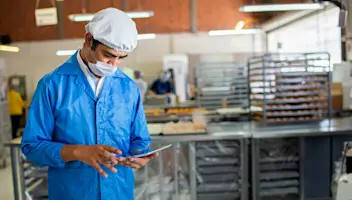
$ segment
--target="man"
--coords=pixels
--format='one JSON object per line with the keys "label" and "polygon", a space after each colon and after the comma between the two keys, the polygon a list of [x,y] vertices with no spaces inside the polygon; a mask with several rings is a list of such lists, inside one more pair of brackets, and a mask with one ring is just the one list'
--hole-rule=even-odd
{"label": "man", "polygon": [[9,87],[8,95],[9,113],[11,118],[12,138],[13,139],[17,137],[17,133],[20,127],[21,122],[21,118],[23,114],[23,109],[27,108],[26,107],[26,104],[22,97],[20,93],[15,90],[16,86],[10,82]]}
{"label": "man", "polygon": [[134,70],[134,76],[135,82],[138,86],[139,87],[142,99],[142,102],[147,91],[147,87],[148,87],[146,82],[144,81],[143,77],[143,73],[140,71],[136,70],[135,72]]}
{"label": "man", "polygon": [[137,32],[135,23],[123,12],[114,8],[107,8],[97,13],[87,25],[83,48],[75,54],[61,66],[40,80],[33,98],[28,120],[22,140],[22,150],[28,159],[40,166],[48,166],[49,196],[50,200],[129,200],[134,199],[134,176],[131,168],[138,168],[147,164],[151,159],[155,158],[157,154],[141,158],[127,158],[127,157],[151,151],[147,148],[151,140],[148,130],[140,96],[138,86],[118,68],[122,61],[137,46]]}
{"label": "man", "polygon": [[172,93],[173,93],[173,86],[171,82],[170,81],[171,74],[167,71],[162,71],[158,79],[153,82],[150,88],[149,93],[149,94],[153,96],[158,95],[168,95]]}

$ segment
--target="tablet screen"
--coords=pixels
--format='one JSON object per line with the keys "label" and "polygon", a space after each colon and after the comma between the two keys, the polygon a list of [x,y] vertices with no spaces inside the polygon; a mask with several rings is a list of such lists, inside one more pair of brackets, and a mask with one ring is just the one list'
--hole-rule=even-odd
{"label": "tablet screen", "polygon": [[157,148],[150,152],[142,154],[136,155],[132,156],[134,157],[138,157],[137,158],[148,156],[160,151],[161,151],[168,148],[172,146],[172,144],[167,144],[169,145],[165,145]]}

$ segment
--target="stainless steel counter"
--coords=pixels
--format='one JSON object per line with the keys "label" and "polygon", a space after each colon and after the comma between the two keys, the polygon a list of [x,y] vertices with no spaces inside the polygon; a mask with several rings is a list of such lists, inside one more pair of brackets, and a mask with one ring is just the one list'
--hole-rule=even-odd
{"label": "stainless steel counter", "polygon": [[[218,140],[225,140],[247,138],[266,138],[289,137],[303,137],[316,136],[340,134],[352,134],[352,116],[347,118],[341,118],[312,123],[300,124],[291,124],[265,125],[253,122],[227,122],[212,124],[209,125],[207,129],[208,133],[206,134],[182,135],[184,134],[169,136],[161,136],[153,135],[152,138],[154,142],[165,142],[169,143],[180,142],[203,141]],[[7,145],[14,145],[16,146],[20,144],[21,139],[18,138],[5,144]]]}

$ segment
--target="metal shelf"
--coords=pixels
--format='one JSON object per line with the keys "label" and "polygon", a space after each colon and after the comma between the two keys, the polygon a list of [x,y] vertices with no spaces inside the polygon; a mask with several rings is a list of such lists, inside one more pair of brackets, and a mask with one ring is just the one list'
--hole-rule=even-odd
{"label": "metal shelf", "polygon": [[211,110],[215,110],[223,107],[226,103],[227,107],[249,107],[249,92],[247,72],[247,67],[245,63],[228,62],[224,62],[208,63],[204,63],[200,63],[197,65],[196,74],[197,96],[197,100],[198,106]]}

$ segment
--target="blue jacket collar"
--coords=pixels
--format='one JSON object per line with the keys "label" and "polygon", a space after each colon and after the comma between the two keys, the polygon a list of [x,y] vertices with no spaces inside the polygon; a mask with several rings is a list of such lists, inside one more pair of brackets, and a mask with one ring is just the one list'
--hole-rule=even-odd
{"label": "blue jacket collar", "polygon": [[[64,64],[60,66],[57,72],[58,74],[65,75],[77,75],[79,74],[81,69],[80,70],[79,64],[77,59],[77,55],[78,51],[76,51]],[[125,78],[126,76],[123,71],[119,68],[118,68],[115,73],[112,77]]]}

